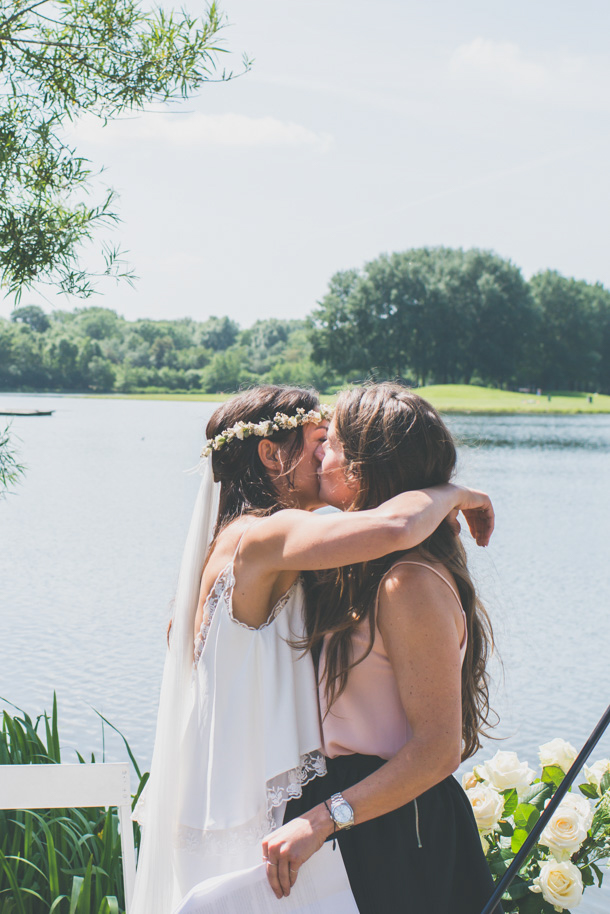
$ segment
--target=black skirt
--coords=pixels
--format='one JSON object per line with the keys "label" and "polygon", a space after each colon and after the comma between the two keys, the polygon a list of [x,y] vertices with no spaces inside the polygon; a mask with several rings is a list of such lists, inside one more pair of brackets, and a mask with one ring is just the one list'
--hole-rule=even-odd
{"label": "black skirt", "polygon": [[[482,848],[470,802],[454,777],[448,777],[413,801],[387,814],[336,833],[337,841],[360,914],[479,914],[493,892],[493,883]],[[382,758],[354,754],[327,760],[328,775],[316,778],[303,788],[303,796],[288,803],[284,821],[289,821],[338,792],[346,789],[369,775],[384,763]]]}

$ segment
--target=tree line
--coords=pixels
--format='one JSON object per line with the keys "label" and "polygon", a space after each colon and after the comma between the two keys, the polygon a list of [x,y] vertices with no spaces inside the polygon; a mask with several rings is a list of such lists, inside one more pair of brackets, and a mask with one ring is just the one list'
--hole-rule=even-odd
{"label": "tree line", "polygon": [[109,308],[94,307],[47,313],[33,304],[15,309],[9,320],[0,320],[0,389],[8,390],[118,391],[199,391],[214,393],[262,382],[313,385],[324,391],[367,378],[403,378],[415,385],[435,383],[480,383],[493,386],[610,392],[610,292],[602,286],[564,277],[554,271],[542,271],[526,281],[517,266],[493,253],[475,249],[421,248],[379,257],[358,270],[341,271],[332,277],[326,294],[306,320],[259,320],[246,330],[227,317],[212,317],[203,322],[190,319],[127,321]]}

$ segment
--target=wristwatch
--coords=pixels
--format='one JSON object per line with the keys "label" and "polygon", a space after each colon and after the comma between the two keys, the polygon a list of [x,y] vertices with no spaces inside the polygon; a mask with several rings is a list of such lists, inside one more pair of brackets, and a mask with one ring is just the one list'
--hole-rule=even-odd
{"label": "wristwatch", "polygon": [[348,829],[354,825],[354,812],[352,807],[344,798],[341,793],[337,793],[331,796],[329,813],[337,829]]}

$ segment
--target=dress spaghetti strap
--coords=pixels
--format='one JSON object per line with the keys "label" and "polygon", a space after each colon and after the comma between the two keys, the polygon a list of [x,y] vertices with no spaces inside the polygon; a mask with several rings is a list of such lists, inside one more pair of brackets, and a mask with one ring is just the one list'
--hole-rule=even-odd
{"label": "dress spaghetti strap", "polygon": [[241,535],[239,539],[230,564],[234,565],[243,539],[246,534],[257,522],[264,518],[256,517],[253,521],[246,526]]}
{"label": "dress spaghetti strap", "polygon": [[437,570],[427,563],[409,560],[403,560],[395,563],[392,568],[405,564],[412,565],[416,565],[427,568],[447,585],[455,597],[461,609],[463,610],[460,598],[456,590],[450,582]]}
{"label": "dress spaghetti strap", "polygon": [[[464,610],[458,593],[454,586],[437,570],[427,563],[413,560],[402,560],[395,562],[382,578],[379,585],[391,570],[399,565],[415,565],[423,567],[429,570],[444,582],[454,595],[460,608],[464,621],[464,635],[459,648],[463,649],[466,642],[468,628],[466,615]],[[377,594],[375,612],[377,614],[378,603],[379,599],[379,588]]]}

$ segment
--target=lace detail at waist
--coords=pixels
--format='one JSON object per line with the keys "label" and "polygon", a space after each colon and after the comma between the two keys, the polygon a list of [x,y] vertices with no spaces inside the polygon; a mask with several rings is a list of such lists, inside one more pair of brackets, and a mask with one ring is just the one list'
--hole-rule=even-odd
{"label": "lace detail at waist", "polygon": [[321,751],[316,750],[302,755],[298,766],[273,779],[267,783],[266,794],[266,808],[261,808],[259,815],[247,822],[227,829],[199,829],[182,824],[177,825],[174,834],[174,847],[198,854],[206,853],[227,854],[237,853],[244,848],[258,843],[277,826],[272,811],[286,801],[300,797],[304,786],[316,777],[326,775],[326,760]]}

